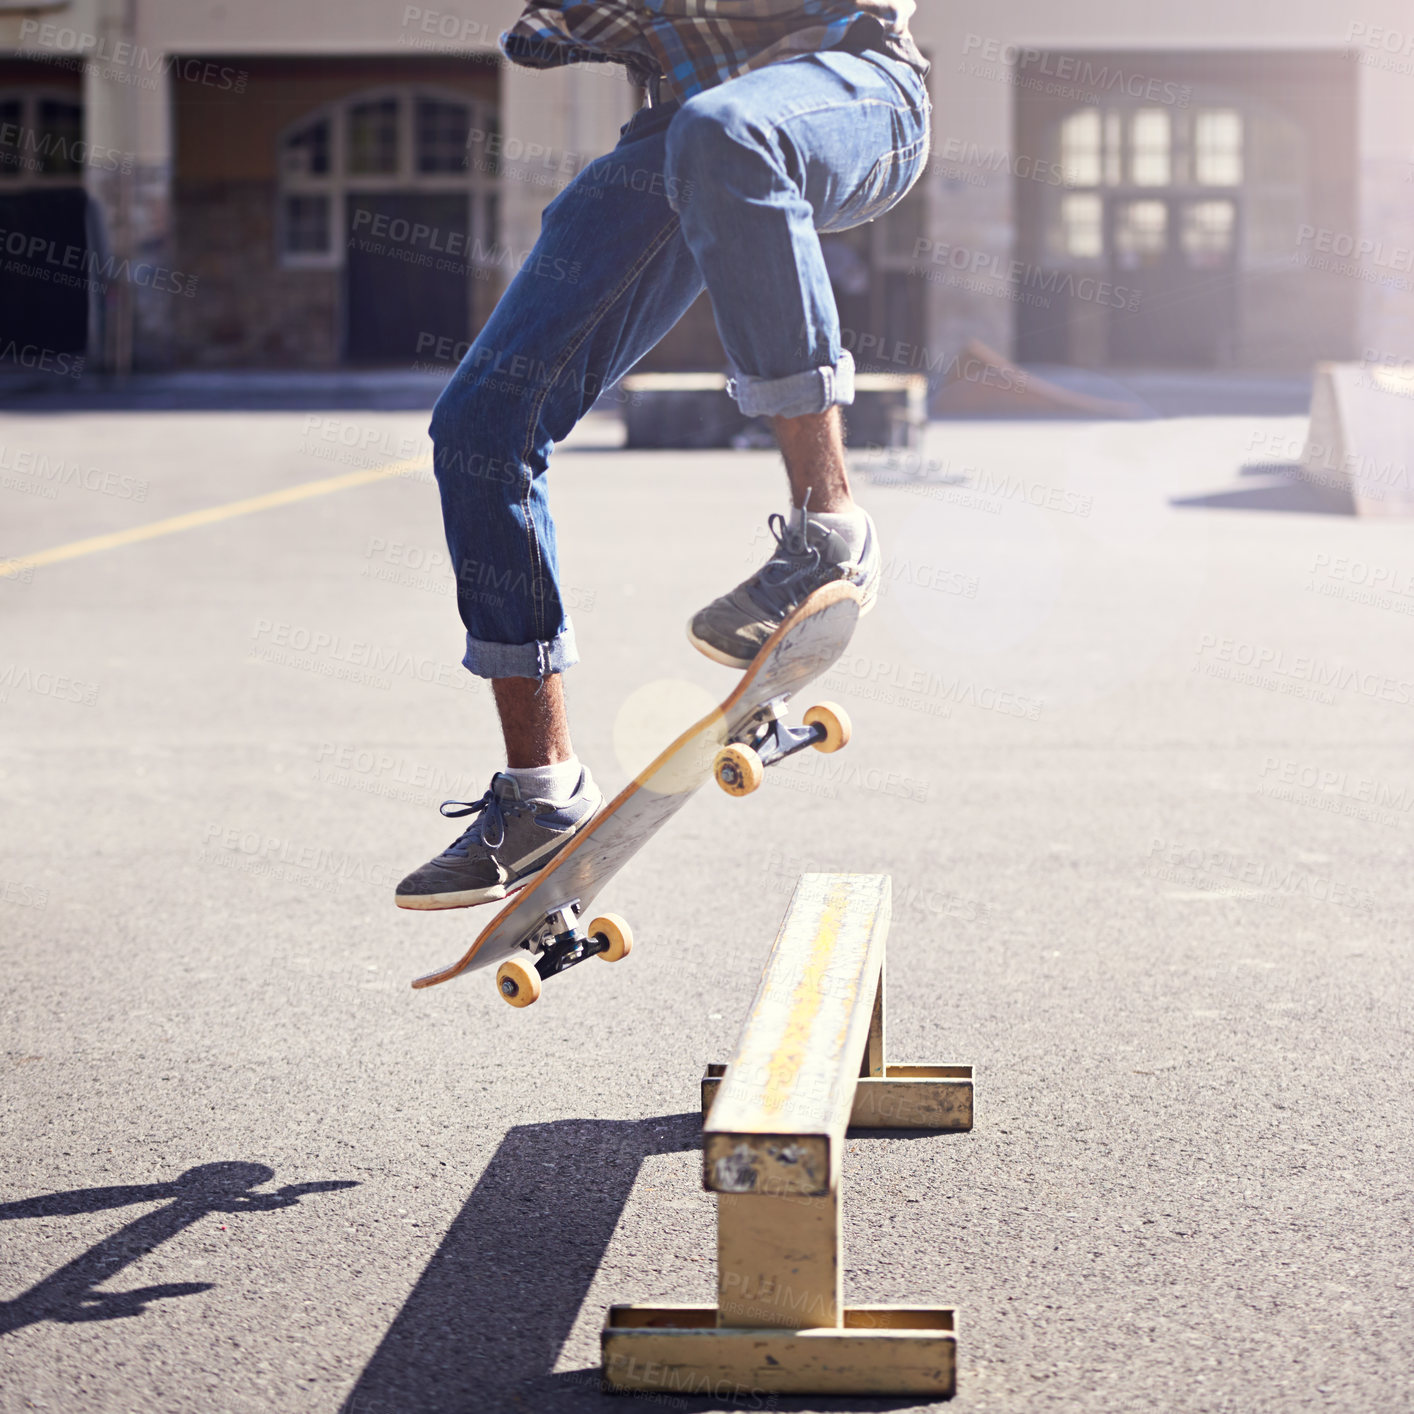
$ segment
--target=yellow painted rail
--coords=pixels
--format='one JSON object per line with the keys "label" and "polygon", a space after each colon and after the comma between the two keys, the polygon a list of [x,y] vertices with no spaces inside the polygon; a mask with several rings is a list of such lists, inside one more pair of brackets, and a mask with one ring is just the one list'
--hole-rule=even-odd
{"label": "yellow painted rail", "polygon": [[972,1067],[965,1065],[890,1064],[885,1056],[884,953],[890,918],[891,885],[887,875],[802,875],[781,925],[730,1062],[710,1065],[703,1081],[705,1186],[718,1195],[718,1299],[714,1306],[633,1304],[612,1306],[601,1336],[603,1383],[608,1391],[710,1392],[724,1383],[755,1393],[951,1396],[956,1384],[956,1312],[945,1306],[846,1306],[842,1290],[841,1182],[844,1141],[850,1125],[889,1129],[968,1130],[972,1123]]}

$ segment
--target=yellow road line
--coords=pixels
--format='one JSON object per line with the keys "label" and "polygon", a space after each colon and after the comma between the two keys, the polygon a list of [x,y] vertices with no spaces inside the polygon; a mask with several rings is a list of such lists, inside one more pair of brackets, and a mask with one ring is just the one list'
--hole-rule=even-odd
{"label": "yellow road line", "polygon": [[0,562],[0,576],[12,577],[28,568],[35,568],[211,524],[405,474],[427,465],[427,461],[413,459],[306,483],[274,492],[172,517],[123,530],[72,542]]}

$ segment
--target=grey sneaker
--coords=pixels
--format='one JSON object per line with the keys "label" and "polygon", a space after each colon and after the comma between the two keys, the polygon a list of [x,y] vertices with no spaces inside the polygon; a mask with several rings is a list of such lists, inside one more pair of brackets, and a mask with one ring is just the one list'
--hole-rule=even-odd
{"label": "grey sneaker", "polygon": [[815,589],[842,578],[861,589],[861,615],[870,611],[877,600],[882,569],[873,520],[868,518],[865,546],[858,558],[851,558],[841,537],[796,508],[788,524],[780,514],[771,515],[768,525],[776,541],[776,551],[759,571],[697,613],[688,626],[688,638],[706,656],[729,667],[747,668],[774,629]]}
{"label": "grey sneaker", "polygon": [[602,794],[585,768],[569,803],[521,799],[515,777],[497,771],[486,794],[476,802],[444,801],[440,811],[450,819],[475,814],[478,818],[447,850],[406,877],[397,887],[395,902],[401,908],[431,910],[464,907],[503,898],[545,867],[592,818],[602,802]]}

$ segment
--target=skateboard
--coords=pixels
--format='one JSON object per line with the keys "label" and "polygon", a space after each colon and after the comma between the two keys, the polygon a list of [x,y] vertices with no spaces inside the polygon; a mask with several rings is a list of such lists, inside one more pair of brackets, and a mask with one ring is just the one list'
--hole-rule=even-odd
{"label": "skateboard", "polygon": [[413,981],[414,989],[435,986],[469,971],[497,966],[497,991],[511,1006],[527,1007],[540,997],[542,982],[593,956],[617,962],[632,949],[632,929],[618,914],[603,914],[582,922],[599,892],[700,787],[713,777],[728,794],[744,797],[760,786],[765,768],[808,747],[831,753],[847,744],[851,728],[846,713],[835,704],[820,703],[806,711],[801,728],[785,722],[790,696],[832,667],[850,641],[859,615],[860,597],[855,586],[839,581],[816,590],[776,628],[723,703],[682,734],[614,797],[544,870],[501,908],[459,960]]}

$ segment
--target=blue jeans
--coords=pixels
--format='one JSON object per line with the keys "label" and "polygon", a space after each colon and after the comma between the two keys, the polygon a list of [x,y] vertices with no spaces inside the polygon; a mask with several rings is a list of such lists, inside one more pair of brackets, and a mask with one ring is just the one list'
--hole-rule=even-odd
{"label": "blue jeans", "polygon": [[669,331],[706,286],[733,374],[730,390],[746,414],[800,416],[853,401],[853,362],[842,345],[833,295],[816,232],[846,230],[883,214],[905,194],[927,162],[930,109],[924,83],[913,70],[878,53],[836,50],[783,61],[721,84],[682,103],[642,109],[624,126],[616,149],[584,168],[545,210],[539,239],[435,405],[431,426],[435,469],[467,641],[464,665],[479,677],[542,677],[573,665],[578,656],[558,577],[555,534],[545,488],[550,452],[595,402]]}

